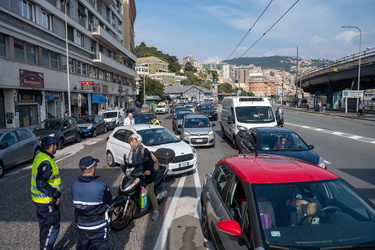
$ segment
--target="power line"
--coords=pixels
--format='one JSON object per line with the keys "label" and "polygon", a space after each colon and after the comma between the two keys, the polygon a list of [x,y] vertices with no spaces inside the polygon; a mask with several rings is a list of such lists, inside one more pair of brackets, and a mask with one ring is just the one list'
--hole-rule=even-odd
{"label": "power line", "polygon": [[271,0],[267,6],[263,11],[261,14],[250,28],[248,31],[236,47],[228,57],[227,60],[231,57],[232,54],[236,51],[239,46],[247,36],[252,29],[256,24],[265,12],[271,4],[274,1],[272,0]]}
{"label": "power line", "polygon": [[260,38],[251,45],[240,57],[236,58],[236,59],[233,64],[235,64],[236,61],[244,55],[260,41],[274,26],[289,12],[299,1],[300,0],[297,0],[281,17],[264,33],[263,34]]}

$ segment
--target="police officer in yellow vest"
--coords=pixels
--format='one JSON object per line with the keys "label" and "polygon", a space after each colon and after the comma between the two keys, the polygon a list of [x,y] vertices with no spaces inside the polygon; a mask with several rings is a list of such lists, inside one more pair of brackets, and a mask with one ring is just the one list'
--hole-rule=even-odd
{"label": "police officer in yellow vest", "polygon": [[61,181],[58,167],[53,159],[55,153],[57,148],[56,144],[57,142],[53,137],[47,136],[42,139],[41,143],[42,149],[34,159],[32,167],[31,186],[31,196],[36,208],[40,231],[39,237],[40,243],[40,249],[53,249],[53,247],[58,235],[60,227],[60,212],[59,205],[61,198]]}
{"label": "police officer in yellow vest", "polygon": [[154,125],[161,125],[161,123],[156,117],[152,117],[151,119],[151,123]]}

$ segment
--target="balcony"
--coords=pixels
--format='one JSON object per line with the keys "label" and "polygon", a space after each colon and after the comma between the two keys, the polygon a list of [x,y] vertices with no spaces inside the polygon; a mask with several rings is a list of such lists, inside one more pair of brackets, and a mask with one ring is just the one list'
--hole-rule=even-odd
{"label": "balcony", "polygon": [[136,61],[136,56],[126,48],[124,46],[121,42],[119,37],[117,37],[117,39],[100,26],[99,25],[95,27],[93,32],[92,33],[93,37],[98,40],[105,45],[115,51],[119,51],[124,54],[128,56],[133,60]]}
{"label": "balcony", "polygon": [[137,77],[137,73],[134,69],[129,68],[122,64],[120,59],[118,60],[113,59],[107,56],[102,53],[95,53],[94,56],[93,61],[94,65],[106,70],[113,72],[114,72],[121,75],[125,73],[126,74],[133,77]]}

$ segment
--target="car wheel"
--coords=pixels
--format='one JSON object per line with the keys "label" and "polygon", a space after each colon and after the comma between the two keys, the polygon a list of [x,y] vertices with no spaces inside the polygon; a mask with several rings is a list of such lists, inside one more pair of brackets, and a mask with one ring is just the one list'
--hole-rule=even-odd
{"label": "car wheel", "polygon": [[203,235],[207,240],[210,240],[210,237],[208,225],[206,209],[204,205],[203,204],[203,200],[201,196],[201,221],[200,219],[201,228]]}
{"label": "car wheel", "polygon": [[1,161],[0,163],[0,176],[1,178],[4,173],[5,169],[5,168],[3,163]]}
{"label": "car wheel", "polygon": [[237,136],[233,135],[232,140],[232,145],[233,149],[238,149],[238,146],[236,141],[236,137]]}
{"label": "car wheel", "polygon": [[77,133],[76,137],[75,142],[80,142],[81,140],[81,134],[79,133]]}
{"label": "car wheel", "polygon": [[57,149],[61,150],[61,148],[62,150],[64,146],[64,142],[63,138],[60,138],[57,143]]}
{"label": "car wheel", "polygon": [[114,160],[113,154],[109,151],[108,151],[106,155],[107,163],[110,167],[112,167],[116,166],[116,164]]}
{"label": "car wheel", "polygon": [[96,137],[97,135],[97,133],[96,128],[93,132],[93,135],[91,136]]}

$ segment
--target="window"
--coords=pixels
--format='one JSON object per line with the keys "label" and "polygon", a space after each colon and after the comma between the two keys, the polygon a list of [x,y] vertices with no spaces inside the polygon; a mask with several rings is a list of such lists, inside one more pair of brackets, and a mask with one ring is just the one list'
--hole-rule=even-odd
{"label": "window", "polygon": [[65,2],[67,2],[66,8],[66,12],[67,16],[70,16],[70,2],[65,0],[60,0],[60,6],[61,12],[62,10],[65,14]]}
{"label": "window", "polygon": [[46,67],[57,69],[58,69],[58,57],[57,53],[55,53],[51,51],[44,49],[42,49],[42,65]]}
{"label": "window", "polygon": [[61,56],[61,61],[62,69],[65,73],[67,69],[67,60],[66,56]]}
{"label": "window", "polygon": [[14,131],[10,132],[4,136],[1,142],[3,144],[7,146],[7,147],[12,145],[16,143],[17,141],[17,137]]}
{"label": "window", "polygon": [[69,58],[69,72],[74,73],[75,73],[74,62],[75,61],[71,58]]}
{"label": "window", "polygon": [[40,15],[40,25],[51,31],[52,31],[52,19],[51,15],[42,9]]}
{"label": "window", "polygon": [[91,78],[97,78],[96,73],[96,68],[92,66],[89,66],[89,72],[90,70],[89,75]]}
{"label": "window", "polygon": [[243,219],[243,211],[246,205],[246,198],[245,191],[241,182],[240,182],[237,177],[236,180],[233,185],[230,189],[225,203],[227,207],[232,218],[241,224],[241,223]]}
{"label": "window", "polygon": [[97,0],[96,3],[96,9],[101,15],[102,13],[102,4],[100,0]]}
{"label": "window", "polygon": [[230,175],[231,173],[228,168],[224,165],[219,165],[221,166],[218,166],[214,174],[214,180],[215,186],[221,197],[224,198],[224,189],[229,180]]}
{"label": "window", "polygon": [[106,78],[107,78],[106,81],[112,81],[112,73],[108,72],[107,71]]}
{"label": "window", "polygon": [[106,18],[108,22],[110,19],[110,11],[109,7],[106,7]]}
{"label": "window", "polygon": [[28,131],[24,129],[21,129],[16,131],[20,139],[23,140],[27,139],[32,137]]}
{"label": "window", "polygon": [[5,35],[0,35],[0,56],[2,57],[6,57],[6,40]]}
{"label": "window", "polygon": [[19,61],[26,62],[32,64],[36,64],[37,60],[36,55],[36,46],[25,43],[25,42],[14,39],[14,49],[15,59]]}
{"label": "window", "polygon": [[81,75],[86,75],[87,71],[87,67],[85,63],[79,62],[77,62],[77,71],[78,71],[77,73]]}
{"label": "window", "polygon": [[73,43],[74,41],[74,29],[70,26],[68,24],[68,40],[72,41]]}
{"label": "window", "polygon": [[103,80],[104,80],[104,71],[101,69],[99,69],[98,72],[98,79]]}
{"label": "window", "polygon": [[84,35],[81,33],[77,31],[77,36],[76,43],[83,47],[84,45]]}
{"label": "window", "polygon": [[35,5],[32,3],[26,0],[20,0],[20,12],[21,16],[22,16],[34,22],[35,22]]}

